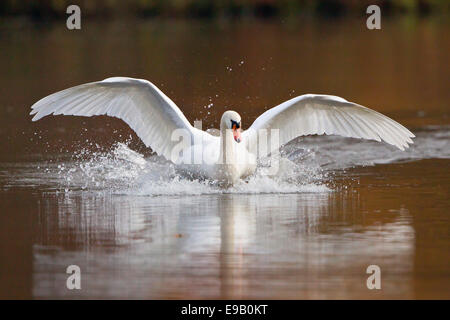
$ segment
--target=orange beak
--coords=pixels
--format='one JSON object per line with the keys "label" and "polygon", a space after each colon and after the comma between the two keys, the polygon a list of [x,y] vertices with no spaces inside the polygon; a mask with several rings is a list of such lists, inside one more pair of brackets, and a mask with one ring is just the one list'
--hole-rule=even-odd
{"label": "orange beak", "polygon": [[236,128],[236,125],[233,125],[232,130],[233,128],[233,134],[235,141],[239,143],[241,140],[240,128]]}

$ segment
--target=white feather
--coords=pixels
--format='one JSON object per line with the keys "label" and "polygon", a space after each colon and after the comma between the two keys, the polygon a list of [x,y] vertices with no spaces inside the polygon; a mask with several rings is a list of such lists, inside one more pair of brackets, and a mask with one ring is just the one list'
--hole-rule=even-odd
{"label": "white feather", "polygon": [[146,80],[121,77],[113,77],[102,81],[89,83],[70,88],[50,95],[33,104],[31,114],[35,116],[31,120],[36,121],[50,114],[59,115],[70,115],[83,116],[106,115],[122,119],[131,127],[147,146],[152,148],[152,150],[168,159],[171,159],[171,151],[178,141],[171,141],[172,133],[175,129],[184,129],[190,133],[192,144],[196,135],[202,137],[195,141],[210,140],[215,138],[205,132],[192,127],[180,109],[162,92],[154,85]]}
{"label": "white feather", "polygon": [[[257,143],[258,131],[262,129],[267,130],[267,134],[270,140],[271,129],[279,129],[279,144],[283,145],[300,136],[320,134],[337,135],[347,137],[368,139],[378,141],[384,141],[402,150],[409,147],[408,143],[413,143],[411,138],[416,137],[410,131],[390,118],[370,109],[336,96],[307,94],[289,100],[265,112],[255,120],[253,124],[242,135],[248,146]],[[268,147],[268,152],[274,151]]]}

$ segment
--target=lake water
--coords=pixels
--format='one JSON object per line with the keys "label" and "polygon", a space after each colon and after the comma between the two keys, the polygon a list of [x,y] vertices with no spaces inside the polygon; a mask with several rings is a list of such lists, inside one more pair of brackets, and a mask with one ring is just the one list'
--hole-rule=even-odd
{"label": "lake water", "polygon": [[[18,19],[0,21],[0,298],[212,298],[367,299],[450,298],[450,221],[450,154],[449,83],[450,21],[432,17],[425,19],[385,19],[381,31],[367,31],[364,19],[311,20],[306,17],[276,21],[253,20],[235,21],[144,20],[84,21],[81,31],[67,31],[64,22],[41,25]],[[302,137],[284,147],[285,159],[277,176],[257,175],[228,189],[180,177],[173,165],[150,152],[121,120],[108,118],[48,117],[33,124],[29,115],[30,105],[50,93],[82,83],[104,79],[111,76],[127,76],[148,79],[173,99],[191,122],[201,118],[205,129],[217,127],[222,113],[231,108],[242,114],[244,129],[266,109],[303,93],[322,93],[338,95],[381,112],[404,124],[417,136],[409,150],[401,152],[388,145],[338,137]],[[81,268],[81,290],[66,289],[66,267],[75,264]],[[380,266],[382,290],[369,290],[366,285],[368,265]]]}

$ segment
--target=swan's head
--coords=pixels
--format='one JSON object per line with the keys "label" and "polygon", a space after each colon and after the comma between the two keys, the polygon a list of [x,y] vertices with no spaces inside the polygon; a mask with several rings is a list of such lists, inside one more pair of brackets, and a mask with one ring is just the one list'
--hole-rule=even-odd
{"label": "swan's head", "polygon": [[241,118],[240,116],[237,112],[233,111],[227,111],[222,115],[221,122],[221,129],[230,129],[232,130],[235,141],[239,143],[241,140],[240,130],[241,126]]}

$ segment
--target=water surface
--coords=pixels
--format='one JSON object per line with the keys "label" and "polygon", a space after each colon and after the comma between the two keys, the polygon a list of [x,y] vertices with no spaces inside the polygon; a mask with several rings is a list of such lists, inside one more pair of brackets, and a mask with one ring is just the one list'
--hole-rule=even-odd
{"label": "water surface", "polygon": [[[218,22],[178,21],[122,21],[86,22],[80,32],[68,32],[63,24],[35,25],[15,19],[0,24],[0,137],[0,298],[290,298],[323,299],[450,298],[449,220],[450,154],[448,63],[450,23],[432,18],[425,20],[386,20],[381,32],[369,32],[358,19],[325,21],[310,20]],[[155,83],[178,104],[190,121],[203,119],[204,128],[217,127],[222,112],[231,108],[241,112],[245,128],[266,109],[302,93],[332,93],[382,112],[410,128],[416,135],[415,143],[406,153],[380,143],[333,137],[303,137],[285,146],[281,171],[271,178],[259,173],[229,190],[179,176],[175,167],[149,151],[121,120],[107,118],[49,117],[33,124],[29,115],[30,105],[47,94],[73,85],[119,75],[145,78]],[[82,290],[66,290],[66,268],[73,263],[82,269]],[[382,270],[382,290],[366,289],[366,267],[375,264]]]}

